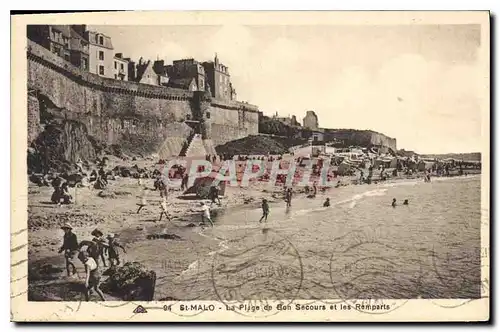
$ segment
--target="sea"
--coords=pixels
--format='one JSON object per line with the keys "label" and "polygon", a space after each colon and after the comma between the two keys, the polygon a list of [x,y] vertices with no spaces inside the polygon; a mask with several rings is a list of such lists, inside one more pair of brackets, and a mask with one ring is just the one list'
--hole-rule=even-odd
{"label": "sea", "polygon": [[[142,240],[134,244],[134,257],[157,271],[156,300],[217,300],[227,304],[259,299],[292,301],[298,299],[325,302],[329,299],[468,299],[481,297],[480,202],[480,175],[474,176],[446,178],[433,178],[429,184],[420,179],[370,185],[356,185],[331,189],[309,200],[302,195],[293,198],[291,207],[287,208],[284,201],[278,200],[270,203],[270,212],[267,222],[259,222],[262,213],[258,201],[243,207],[224,211],[214,216],[215,228],[188,227],[172,224],[163,231],[180,235],[180,240]],[[324,209],[323,202],[328,196],[332,205]],[[397,205],[393,207],[391,203],[395,197]],[[401,204],[408,199],[409,205]]]}

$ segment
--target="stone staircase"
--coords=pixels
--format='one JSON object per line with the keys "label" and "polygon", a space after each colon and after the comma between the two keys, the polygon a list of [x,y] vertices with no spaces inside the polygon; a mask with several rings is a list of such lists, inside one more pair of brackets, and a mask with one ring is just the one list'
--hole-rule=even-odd
{"label": "stone staircase", "polygon": [[189,136],[179,155],[184,157],[203,156],[203,157],[207,154],[205,148],[201,134],[194,134]]}

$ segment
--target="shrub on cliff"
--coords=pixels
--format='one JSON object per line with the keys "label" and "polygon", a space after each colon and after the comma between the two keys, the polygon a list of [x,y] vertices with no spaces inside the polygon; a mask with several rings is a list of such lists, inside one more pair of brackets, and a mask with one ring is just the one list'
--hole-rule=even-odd
{"label": "shrub on cliff", "polygon": [[272,137],[266,136],[254,135],[256,136],[250,136],[240,139],[231,141],[223,145],[216,146],[216,150],[218,154],[241,155],[267,155],[268,153],[273,154],[283,154],[288,153],[288,147],[281,143],[276,139]]}

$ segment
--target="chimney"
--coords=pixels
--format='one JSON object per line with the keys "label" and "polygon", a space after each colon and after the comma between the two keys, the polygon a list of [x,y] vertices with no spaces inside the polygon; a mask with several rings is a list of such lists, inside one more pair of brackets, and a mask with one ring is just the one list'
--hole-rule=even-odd
{"label": "chimney", "polygon": [[83,37],[85,35],[86,29],[86,25],[71,25],[71,28],[75,31],[80,35]]}

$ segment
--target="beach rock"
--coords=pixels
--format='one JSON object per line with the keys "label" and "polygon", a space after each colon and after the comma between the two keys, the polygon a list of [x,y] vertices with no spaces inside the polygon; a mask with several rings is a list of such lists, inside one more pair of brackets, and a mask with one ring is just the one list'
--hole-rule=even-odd
{"label": "beach rock", "polygon": [[165,239],[178,240],[182,239],[181,237],[175,234],[170,234],[166,233],[162,234],[159,233],[155,234],[151,234],[147,235],[147,239],[149,240],[154,239]]}
{"label": "beach rock", "polygon": [[99,197],[104,198],[116,198],[116,196],[114,192],[107,190],[103,190],[98,193],[98,195]]}
{"label": "beach rock", "polygon": [[117,196],[131,196],[132,194],[131,192],[125,191],[114,191],[114,194]]}
{"label": "beach rock", "polygon": [[115,266],[111,267],[102,274],[110,276],[106,281],[102,283],[101,288],[103,291],[126,301],[149,301],[153,300],[156,280],[156,273],[151,270],[147,270],[145,266],[137,262],[128,262],[121,266]]}

